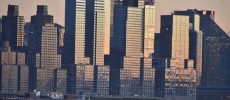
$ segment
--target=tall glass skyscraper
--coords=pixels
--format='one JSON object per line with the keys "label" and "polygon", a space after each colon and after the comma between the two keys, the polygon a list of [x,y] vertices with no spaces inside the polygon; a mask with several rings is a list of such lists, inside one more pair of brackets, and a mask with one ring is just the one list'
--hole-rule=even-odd
{"label": "tall glass skyscraper", "polygon": [[[105,30],[104,26],[105,22],[105,0],[66,0],[66,5],[65,24],[66,30],[65,28],[64,45],[64,49],[62,61],[63,67],[68,69],[67,92],[77,94],[82,92],[88,95],[108,95],[108,87],[109,77],[104,74],[106,76],[100,75],[102,79],[106,79],[104,81],[96,78],[101,73],[109,73],[109,67],[104,65],[104,36]],[[85,76],[79,76],[80,73]],[[85,82],[87,84],[80,84]]]}
{"label": "tall glass skyscraper", "polygon": [[19,9],[17,5],[8,5],[8,9],[7,16],[3,16],[2,19],[2,40],[5,41],[9,41],[11,49],[16,50],[20,49],[18,48],[24,46],[24,18],[23,16],[19,16]]}
{"label": "tall glass skyscraper", "polygon": [[[64,46],[64,52],[62,60],[62,64],[64,65],[73,64],[71,65],[82,63],[84,63],[85,53],[85,34],[86,12],[86,0],[66,0],[65,3],[65,27]],[[65,65],[64,67],[66,67]]]}

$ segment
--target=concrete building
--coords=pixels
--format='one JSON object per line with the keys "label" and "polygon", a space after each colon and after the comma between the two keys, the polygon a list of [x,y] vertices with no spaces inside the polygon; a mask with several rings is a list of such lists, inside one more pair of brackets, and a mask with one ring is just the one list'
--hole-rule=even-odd
{"label": "concrete building", "polygon": [[13,52],[11,51],[9,46],[9,42],[4,42],[1,52],[1,93],[6,94],[22,94],[26,92],[28,92],[29,88],[28,87],[29,72],[28,67],[29,66],[25,65],[25,53],[19,52]]}

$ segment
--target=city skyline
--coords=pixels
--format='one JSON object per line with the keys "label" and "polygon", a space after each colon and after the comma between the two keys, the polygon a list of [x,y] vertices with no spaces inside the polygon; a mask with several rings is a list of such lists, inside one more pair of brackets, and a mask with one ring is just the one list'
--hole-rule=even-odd
{"label": "city skyline", "polygon": [[[115,99],[117,100],[129,97],[140,100],[150,99],[181,100],[229,100],[230,88],[230,37],[228,28],[223,27],[229,25],[228,11],[227,0],[122,0],[59,0],[51,4],[50,0],[29,0],[27,3],[26,0],[17,0],[8,4],[6,0],[3,2],[8,6],[7,13],[0,18],[0,99],[16,98],[41,99],[45,98],[73,100],[75,98],[86,99],[101,98]],[[0,17],[2,11],[0,3]],[[30,10],[34,12],[30,16]],[[32,6],[37,7],[34,10]],[[64,7],[64,13],[61,12]],[[26,18],[29,14],[30,18]]]}

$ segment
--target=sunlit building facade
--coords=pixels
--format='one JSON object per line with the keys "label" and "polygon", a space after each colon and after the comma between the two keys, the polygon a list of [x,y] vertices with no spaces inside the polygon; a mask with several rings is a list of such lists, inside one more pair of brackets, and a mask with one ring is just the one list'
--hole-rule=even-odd
{"label": "sunlit building facade", "polygon": [[71,92],[75,94],[81,95],[80,94],[82,93],[88,96],[108,96],[109,94],[109,81],[110,77],[109,74],[110,70],[109,66],[102,66],[86,65],[77,65],[75,66],[71,66],[75,68],[71,68],[74,70],[67,72],[71,74],[68,75],[74,75],[74,77],[70,77],[69,80],[71,84],[69,90]]}
{"label": "sunlit building facade", "polygon": [[37,14],[31,17],[31,24],[29,27],[30,33],[29,31],[28,40],[28,45],[27,62],[30,66],[30,82],[31,86],[30,87],[30,91],[36,90],[40,91],[42,95],[45,95],[51,92],[56,92],[65,93],[66,91],[66,86],[67,74],[66,70],[62,69],[61,68],[61,54],[58,54],[58,39],[57,28],[53,22],[53,16],[49,15],[48,16],[48,11],[47,6],[43,5],[38,5],[37,8]]}
{"label": "sunlit building facade", "polygon": [[16,50],[17,50],[21,47],[24,46],[24,18],[23,16],[19,16],[19,7],[16,5],[8,5],[8,9],[7,16],[2,16],[2,40],[5,41],[9,41],[11,49]]}
{"label": "sunlit building facade", "polygon": [[[111,95],[132,96],[136,95],[137,96],[142,96],[145,90],[143,90],[143,84],[147,85],[147,76],[143,76],[147,68],[148,67],[144,65],[150,64],[148,68],[152,69],[152,53],[154,53],[154,42],[155,20],[155,8],[153,0],[148,1],[142,0],[115,0],[114,5],[113,22],[113,31],[111,35],[110,50],[110,59],[111,70],[110,93]],[[129,76],[126,81],[121,77],[127,77],[122,75],[122,71],[129,71]],[[123,87],[127,82],[127,91],[123,92]],[[149,74],[154,74],[153,72]],[[154,86],[152,84],[152,89]]]}
{"label": "sunlit building facade", "polygon": [[28,80],[29,72],[28,67],[25,63],[25,53],[19,52],[13,52],[11,51],[9,46],[9,42],[4,42],[4,47],[2,47],[1,56],[1,93],[4,94],[22,94],[26,92],[28,92],[29,88],[28,87]]}
{"label": "sunlit building facade", "polygon": [[190,59],[189,56],[189,16],[181,15],[165,15],[161,16],[161,32],[159,37],[157,38],[160,38],[160,51],[159,58],[161,59],[156,59],[156,61],[154,61],[154,66],[156,69],[156,95],[158,96],[162,96],[168,98],[183,99],[184,96],[185,98],[184,99],[195,99],[196,95],[196,71],[194,67],[194,60]]}
{"label": "sunlit building facade", "polygon": [[189,28],[189,58],[194,60],[194,67],[197,71],[197,84],[198,86],[201,85],[202,81],[202,70],[203,66],[202,68],[203,62],[202,64],[203,52],[202,54],[203,46],[203,33],[200,29],[200,15],[198,14],[193,10],[190,10],[186,11],[175,11],[174,14],[177,15],[182,15],[189,16],[189,25],[190,23]]}

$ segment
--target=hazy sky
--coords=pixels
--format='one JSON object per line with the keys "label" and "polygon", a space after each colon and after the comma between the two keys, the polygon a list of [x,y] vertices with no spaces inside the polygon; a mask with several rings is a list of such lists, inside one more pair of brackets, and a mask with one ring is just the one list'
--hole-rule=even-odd
{"label": "hazy sky", "polygon": [[[156,18],[157,24],[156,23],[157,31],[158,33],[159,29],[159,25],[160,15],[164,15],[169,14],[175,10],[180,10],[193,9],[195,8],[205,10],[212,10],[216,11],[216,20],[219,25],[226,31],[229,31],[230,29],[230,0],[156,0],[156,11],[157,15]],[[56,23],[61,23],[59,24],[64,25],[64,1],[66,0],[0,0],[0,16],[5,15],[6,15],[7,9],[8,4],[14,4],[19,5],[20,15],[25,16],[25,19],[27,22],[30,21],[30,16],[35,14],[36,12],[36,5],[48,5],[49,14],[54,15],[54,19]]]}

